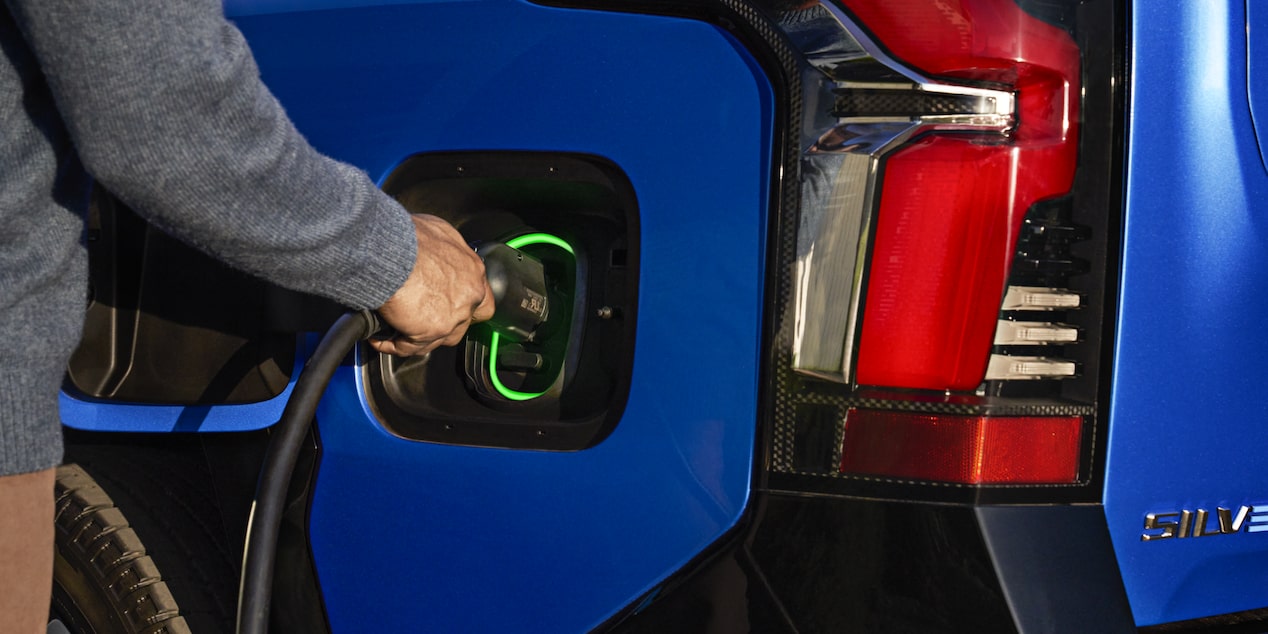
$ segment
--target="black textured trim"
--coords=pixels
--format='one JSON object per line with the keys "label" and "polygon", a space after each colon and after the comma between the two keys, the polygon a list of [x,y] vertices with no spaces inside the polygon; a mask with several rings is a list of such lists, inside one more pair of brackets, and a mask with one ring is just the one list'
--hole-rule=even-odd
{"label": "black textured trim", "polygon": [[919,92],[914,90],[890,89],[848,88],[835,90],[836,97],[831,115],[840,118],[867,117],[905,117],[916,118],[926,116],[953,115],[972,115],[978,113],[980,98],[975,96]]}

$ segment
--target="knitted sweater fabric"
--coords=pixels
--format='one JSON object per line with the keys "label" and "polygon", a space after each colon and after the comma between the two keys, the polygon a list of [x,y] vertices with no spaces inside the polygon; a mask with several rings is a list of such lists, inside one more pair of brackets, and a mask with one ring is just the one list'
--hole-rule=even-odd
{"label": "knitted sweater fabric", "polygon": [[285,287],[321,295],[355,308],[378,307],[405,282],[417,253],[409,214],[357,169],[320,155],[301,137],[265,86],[241,33],[224,18],[220,0],[167,0],[143,3],[124,0],[6,0],[0,7],[0,334],[0,476],[50,468],[60,462],[62,450],[57,401],[65,366],[82,332],[88,288],[84,220],[93,179],[158,228],[238,268]]}

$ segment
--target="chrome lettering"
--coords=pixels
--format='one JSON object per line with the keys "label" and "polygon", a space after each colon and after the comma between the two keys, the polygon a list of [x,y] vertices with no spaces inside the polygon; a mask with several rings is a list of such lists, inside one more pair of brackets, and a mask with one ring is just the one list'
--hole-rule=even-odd
{"label": "chrome lettering", "polygon": [[1186,509],[1162,513],[1150,513],[1145,515],[1141,541],[1152,541],[1175,538],[1183,538],[1244,533],[1268,532],[1268,505],[1261,505],[1257,508],[1252,505],[1240,505],[1235,514],[1232,508],[1218,507],[1213,512],[1206,508]]}
{"label": "chrome lettering", "polygon": [[[1193,537],[1199,537],[1223,534],[1217,522],[1215,529],[1209,531],[1208,522],[1208,518],[1209,512],[1205,509],[1196,509],[1193,531]],[[1217,515],[1219,509],[1217,507]]]}
{"label": "chrome lettering", "polygon": [[1144,528],[1146,531],[1157,530],[1161,530],[1161,534],[1151,534],[1147,532],[1142,534],[1141,541],[1151,541],[1171,538],[1175,537],[1177,523],[1175,519],[1180,514],[1173,512],[1171,513],[1162,513],[1156,514],[1152,513],[1145,515]]}
{"label": "chrome lettering", "polygon": [[1242,527],[1253,507],[1242,505],[1235,519],[1232,524],[1232,530],[1229,532],[1236,533],[1241,531]]}

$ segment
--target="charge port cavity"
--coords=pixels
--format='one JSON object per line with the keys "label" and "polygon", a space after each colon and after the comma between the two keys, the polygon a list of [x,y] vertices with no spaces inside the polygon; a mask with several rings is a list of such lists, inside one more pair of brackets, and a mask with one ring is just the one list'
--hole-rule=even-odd
{"label": "charge port cavity", "polygon": [[637,211],[633,189],[619,168],[600,157],[544,153],[463,153],[416,154],[396,168],[382,186],[412,212],[438,215],[453,223],[473,247],[485,254],[505,244],[540,266],[545,285],[524,296],[535,301],[544,289],[545,317],[531,332],[502,325],[476,324],[458,347],[440,349],[423,358],[401,359],[362,348],[369,405],[386,428],[400,436],[433,442],[526,449],[580,450],[601,442],[618,422],[626,400],[632,363],[638,252]]}

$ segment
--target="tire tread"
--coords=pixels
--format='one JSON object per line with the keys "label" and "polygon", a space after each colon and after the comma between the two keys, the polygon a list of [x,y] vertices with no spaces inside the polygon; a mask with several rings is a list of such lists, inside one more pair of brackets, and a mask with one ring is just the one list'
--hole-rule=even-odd
{"label": "tire tread", "polygon": [[189,630],[175,600],[141,541],[106,492],[79,465],[71,464],[57,468],[55,522],[58,546],[66,557],[79,563],[81,572],[90,575],[130,634],[188,634]]}

